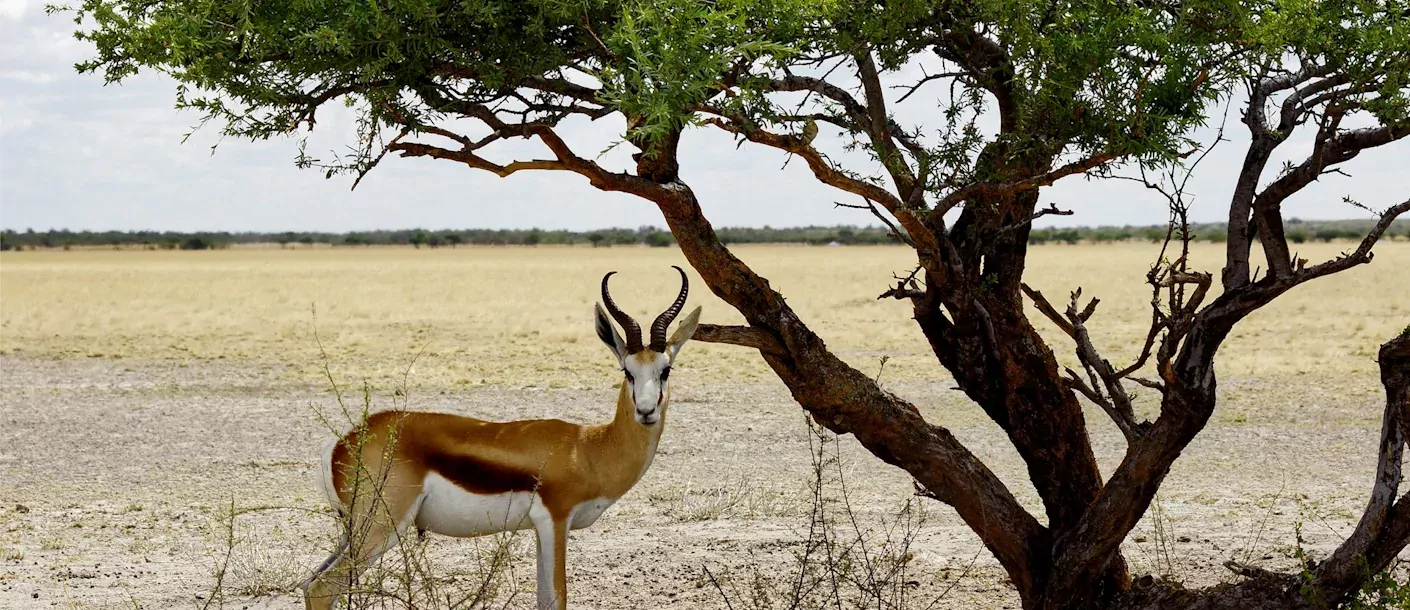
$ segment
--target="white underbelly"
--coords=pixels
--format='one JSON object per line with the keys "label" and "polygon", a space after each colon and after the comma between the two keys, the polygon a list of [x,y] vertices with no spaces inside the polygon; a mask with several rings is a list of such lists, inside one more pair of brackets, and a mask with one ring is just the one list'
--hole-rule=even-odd
{"label": "white underbelly", "polygon": [[537,505],[542,506],[533,492],[509,492],[497,494],[476,494],[467,491],[435,472],[429,472],[423,484],[425,498],[416,519],[417,528],[445,535],[459,537],[473,537],[514,530],[530,529],[535,527],[529,513]]}
{"label": "white underbelly", "polygon": [[572,511],[569,525],[570,529],[583,529],[592,526],[596,521],[616,500],[608,498],[597,498],[578,505]]}

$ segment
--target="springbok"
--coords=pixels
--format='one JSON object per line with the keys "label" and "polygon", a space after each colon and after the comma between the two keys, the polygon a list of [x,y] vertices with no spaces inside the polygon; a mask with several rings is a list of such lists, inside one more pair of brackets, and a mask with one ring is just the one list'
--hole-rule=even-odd
{"label": "springbok", "polygon": [[589,527],[645,474],[657,449],[670,397],[669,376],[675,359],[698,325],[700,307],[688,313],[668,340],[666,330],[686,302],[689,283],[683,270],[675,267],[682,277],[679,296],[651,325],[649,346],[643,347],[639,323],[616,306],[607,289],[612,272],[602,277],[602,302],[627,335],[617,332],[600,304],[595,307],[596,333],[611,350],[623,372],[614,419],[605,425],[583,426],[555,419],[493,422],[448,414],[395,411],[377,413],[327,448],[320,479],[328,499],[348,526],[338,548],[303,585],[307,609],[329,609],[368,564],[397,543],[410,527],[456,537],[472,537],[533,527],[537,538],[537,605],[540,610],[566,609],[565,547],[568,530]]}

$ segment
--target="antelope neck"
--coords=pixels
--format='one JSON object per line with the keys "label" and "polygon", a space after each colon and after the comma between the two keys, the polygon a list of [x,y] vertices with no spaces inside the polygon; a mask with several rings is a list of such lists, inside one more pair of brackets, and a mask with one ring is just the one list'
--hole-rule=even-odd
{"label": "antelope neck", "polygon": [[614,418],[611,423],[607,424],[608,437],[618,442],[626,441],[630,442],[653,443],[659,439],[665,425],[666,408],[669,404],[669,393],[665,396],[662,402],[658,407],[659,420],[653,426],[646,426],[637,422],[635,416],[636,407],[632,396],[630,386],[624,379],[619,386],[619,393]]}

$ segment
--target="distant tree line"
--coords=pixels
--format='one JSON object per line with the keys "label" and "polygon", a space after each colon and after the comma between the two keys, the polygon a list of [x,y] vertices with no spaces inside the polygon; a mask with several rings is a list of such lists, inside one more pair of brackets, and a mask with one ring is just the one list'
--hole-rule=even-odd
{"label": "distant tree line", "polygon": [[[404,245],[433,248],[467,245],[500,245],[527,246],[548,245],[637,246],[667,247],[676,243],[670,232],[644,225],[636,229],[616,228],[587,231],[528,229],[492,230],[488,229],[440,230],[416,229],[364,231],[341,233],[315,232],[238,232],[72,231],[60,229],[44,231],[25,231],[5,230],[0,233],[0,249],[68,248],[104,246],[127,248],[204,250],[247,244],[277,244],[290,248],[320,244],[338,247]],[[867,244],[884,244],[897,242],[884,228],[838,226],[834,227],[765,228],[722,228],[717,232],[725,243]]]}
{"label": "distant tree line", "polygon": [[[1029,242],[1037,244],[1050,243],[1105,243],[1125,241],[1145,241],[1158,242],[1166,238],[1167,226],[1100,226],[1094,227],[1034,229],[1030,234]],[[1329,242],[1339,240],[1360,240],[1375,223],[1371,220],[1304,220],[1293,218],[1286,221],[1285,231],[1288,241],[1297,244],[1311,242]],[[1191,238],[1196,241],[1220,243],[1227,241],[1227,223],[1192,223],[1190,227]],[[1393,223],[1385,234],[1385,238],[1396,239],[1410,239],[1410,221],[1402,219]]]}
{"label": "distant tree line", "polygon": [[[617,228],[588,231],[525,229],[492,230],[488,229],[441,230],[414,229],[365,231],[342,233],[314,232],[185,232],[133,231],[5,230],[0,233],[0,250],[91,247],[181,250],[220,249],[242,244],[277,244],[286,248],[307,247],[319,244],[341,247],[403,245],[434,248],[468,245],[502,245],[525,246],[549,245],[638,246],[666,247],[676,243],[670,232],[646,225],[635,229]],[[721,241],[726,244],[779,243],[818,245],[870,245],[900,243],[886,228],[852,226],[775,228],[766,226],[762,228],[727,227],[716,230]],[[1099,243],[1125,241],[1161,241],[1167,230],[1162,226],[1091,227],[1034,229],[1030,235],[1030,243]],[[1286,227],[1288,239],[1294,243],[1360,238],[1372,225],[1370,220],[1305,221],[1290,218]],[[1196,241],[1225,242],[1227,235],[1224,223],[1191,224],[1191,231]],[[1386,237],[1410,239],[1410,221],[1400,220],[1391,226]]]}

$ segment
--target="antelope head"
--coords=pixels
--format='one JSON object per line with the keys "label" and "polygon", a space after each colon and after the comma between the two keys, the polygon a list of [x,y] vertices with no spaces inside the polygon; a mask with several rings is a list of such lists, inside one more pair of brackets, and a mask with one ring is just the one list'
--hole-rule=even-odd
{"label": "antelope head", "polygon": [[[602,302],[595,308],[596,330],[599,337],[612,351],[625,376],[625,381],[635,408],[635,419],[640,425],[651,426],[659,422],[669,401],[669,382],[672,366],[681,348],[690,338],[698,324],[701,308],[697,307],[683,318],[674,333],[667,337],[668,327],[677,316],[686,302],[688,291],[688,279],[681,267],[673,266],[681,275],[681,290],[673,304],[657,317],[651,326],[649,344],[643,347],[640,325],[617,306],[609,294],[608,283],[615,271],[605,274],[601,284]],[[625,338],[612,324],[608,317],[608,312],[625,331]]]}

